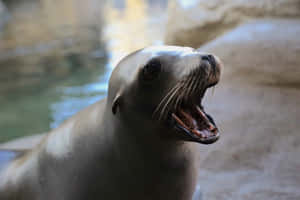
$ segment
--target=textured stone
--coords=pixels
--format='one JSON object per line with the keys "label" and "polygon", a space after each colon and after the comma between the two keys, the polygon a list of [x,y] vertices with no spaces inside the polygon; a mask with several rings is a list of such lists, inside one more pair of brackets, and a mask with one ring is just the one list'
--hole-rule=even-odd
{"label": "textured stone", "polygon": [[197,47],[206,42],[215,38],[240,23],[251,18],[266,17],[300,17],[300,0],[250,0],[252,1],[244,0],[201,0],[185,1],[175,0],[177,1],[170,1],[168,13],[169,15],[165,40],[167,44],[192,46]]}
{"label": "textured stone", "polygon": [[204,106],[207,112],[212,114],[219,125],[221,137],[217,143],[208,147],[201,145],[200,154],[200,168],[199,184],[203,199],[242,199],[246,200],[254,199],[275,200],[286,199],[293,200],[300,199],[300,192],[298,188],[300,181],[299,167],[300,143],[299,127],[300,111],[300,43],[300,31],[299,20],[257,20],[240,26],[213,41],[203,46],[198,50],[216,53],[225,64],[224,72],[220,84],[216,86],[212,95],[208,94]]}
{"label": "textured stone", "polygon": [[268,85],[277,85],[281,87],[285,87],[300,88],[300,32],[300,20],[296,19],[266,19],[262,20],[256,20],[239,26],[213,41],[200,48],[210,50],[221,58],[225,62],[226,68],[224,75],[227,79],[243,81],[249,80],[247,81],[254,83],[258,83]]}

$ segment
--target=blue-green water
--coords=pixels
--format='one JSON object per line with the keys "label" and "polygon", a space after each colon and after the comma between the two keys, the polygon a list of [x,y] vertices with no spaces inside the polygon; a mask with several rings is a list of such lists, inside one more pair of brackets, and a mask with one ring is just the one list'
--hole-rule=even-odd
{"label": "blue-green water", "polygon": [[0,153],[0,171],[6,164],[6,163],[15,158],[20,152],[15,151],[11,151],[1,150]]}
{"label": "blue-green water", "polygon": [[[0,143],[20,137],[47,132],[51,129],[56,127],[63,121],[87,106],[101,99],[106,95],[108,79],[113,67],[119,59],[131,52],[149,45],[156,44],[162,44],[163,32],[165,25],[167,0],[151,1],[153,0],[143,0],[139,1],[131,0],[123,0],[109,4],[111,9],[105,9],[106,21],[105,26],[101,27],[103,31],[102,35],[97,32],[88,40],[82,41],[91,42],[90,46],[95,47],[94,49],[86,49],[84,43],[76,43],[75,48],[71,48],[71,52],[75,50],[71,55],[68,51],[59,51],[43,57],[39,57],[34,51],[24,52],[29,48],[18,47],[16,52],[20,54],[11,54],[10,51],[4,51],[10,58],[9,62],[5,62],[0,65],[1,72],[0,75]],[[5,72],[14,75],[15,71],[12,69],[21,69],[17,67],[19,66],[30,71],[33,65],[36,70],[43,69],[43,73],[33,74],[27,82],[15,82],[9,79]],[[38,52],[44,48],[39,48],[45,43],[33,47]],[[96,45],[101,40],[101,45]],[[78,47],[83,47],[79,52]],[[17,37],[23,37],[19,33]],[[68,41],[72,45],[73,40]],[[24,60],[22,56],[28,56]],[[103,55],[109,55],[107,58]],[[122,6],[119,6],[122,1]]]}
{"label": "blue-green water", "polygon": [[82,109],[102,98],[106,95],[108,78],[111,71],[111,67],[107,63],[105,58],[99,60],[98,64],[92,69],[80,69],[63,79],[53,80],[47,83],[41,82],[41,84],[27,88],[25,87],[16,92],[11,92],[1,96],[0,99],[0,143],[17,137],[35,134],[44,132],[59,125],[63,121]]}

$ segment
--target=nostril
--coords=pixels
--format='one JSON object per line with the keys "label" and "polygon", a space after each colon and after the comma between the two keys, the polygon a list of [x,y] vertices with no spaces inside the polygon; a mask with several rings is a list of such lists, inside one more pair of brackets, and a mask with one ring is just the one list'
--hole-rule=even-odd
{"label": "nostril", "polygon": [[202,56],[202,60],[205,60],[209,62],[212,66],[214,68],[216,64],[216,62],[213,55],[207,54],[209,55],[204,55]]}
{"label": "nostril", "polygon": [[208,55],[208,57],[211,63],[212,62],[214,61],[214,57],[212,55]]}
{"label": "nostril", "polygon": [[214,60],[213,56],[211,55],[204,55],[203,54],[202,59],[207,61],[210,62]]}
{"label": "nostril", "polygon": [[207,55],[205,55],[201,57],[203,59],[201,60],[205,60],[209,62],[209,56]]}

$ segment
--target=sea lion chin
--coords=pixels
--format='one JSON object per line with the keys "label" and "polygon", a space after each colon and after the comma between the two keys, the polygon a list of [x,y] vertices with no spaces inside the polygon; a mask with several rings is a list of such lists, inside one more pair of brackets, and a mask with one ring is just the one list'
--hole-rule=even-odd
{"label": "sea lion chin", "polygon": [[220,136],[219,131],[212,117],[205,112],[202,103],[206,90],[219,82],[222,65],[218,58],[212,54],[202,53],[188,47],[168,46],[154,46],[139,50],[123,58],[113,71],[109,81],[108,97],[81,111],[47,134],[38,146],[12,161],[0,174],[0,200],[45,200],[62,199],[66,200],[97,199],[115,200],[122,199],[158,199],[187,200],[192,198],[197,170],[196,160],[197,155],[190,143],[194,142],[208,144],[216,142]]}

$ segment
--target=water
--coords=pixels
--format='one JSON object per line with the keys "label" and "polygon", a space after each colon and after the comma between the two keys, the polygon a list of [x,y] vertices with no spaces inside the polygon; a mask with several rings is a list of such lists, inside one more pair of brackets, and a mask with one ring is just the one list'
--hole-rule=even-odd
{"label": "water", "polygon": [[45,83],[41,88],[37,87],[23,92],[10,93],[0,99],[0,132],[0,142],[6,141],[17,137],[35,134],[45,132],[57,126],[64,120],[88,105],[104,97],[106,93],[108,76],[111,70],[105,62],[100,62],[98,66],[94,69],[92,71],[84,69],[78,71],[67,78],[48,85]]}
{"label": "water", "polygon": [[[89,54],[93,58],[88,58],[83,65],[88,65],[92,67],[78,67],[72,73],[62,76],[42,76],[42,80],[32,86],[27,86],[23,84],[16,89],[12,90],[5,90],[1,95],[1,84],[0,87],[0,143],[20,137],[47,132],[51,129],[56,127],[62,122],[80,110],[97,101],[105,97],[107,90],[107,83],[111,72],[116,64],[122,57],[131,52],[149,45],[162,43],[163,37],[164,25],[166,17],[166,1],[154,1],[127,0],[110,3],[106,11],[106,15],[105,19],[106,24],[102,37],[105,49],[99,49]],[[49,64],[63,65],[59,59]],[[106,57],[96,55],[103,53],[107,49]],[[2,81],[2,85],[7,88],[7,84]],[[73,65],[78,65],[77,61],[70,64]],[[56,67],[60,69],[60,66]]]}
{"label": "water", "polygon": [[9,151],[1,150],[0,155],[0,171],[4,166],[5,168],[6,163],[7,163],[11,160],[15,158],[17,155],[18,157],[18,152],[14,151]]}

